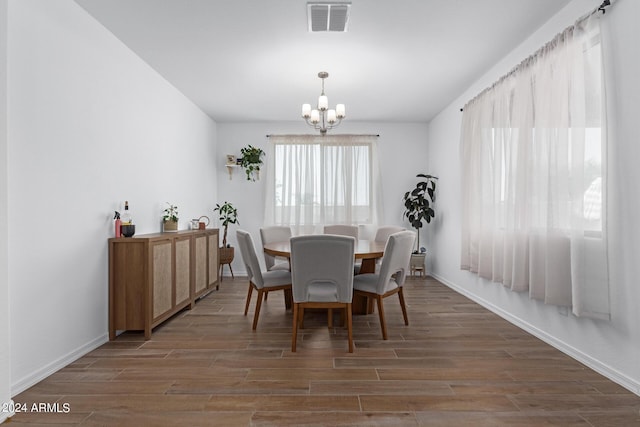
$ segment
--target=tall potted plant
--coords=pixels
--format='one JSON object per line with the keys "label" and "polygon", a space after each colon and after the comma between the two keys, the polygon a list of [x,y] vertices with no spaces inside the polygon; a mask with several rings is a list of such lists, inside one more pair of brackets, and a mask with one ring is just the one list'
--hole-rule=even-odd
{"label": "tall potted plant", "polygon": [[222,245],[220,248],[220,264],[230,264],[234,258],[234,248],[227,243],[228,224],[239,224],[237,217],[237,209],[229,202],[225,201],[222,205],[216,204],[214,211],[219,213],[219,219],[224,228]]}
{"label": "tall potted plant", "polygon": [[420,234],[420,230],[423,226],[423,221],[429,224],[435,216],[435,212],[433,207],[436,197],[436,183],[437,177],[425,174],[418,174],[417,178],[425,178],[419,181],[414,189],[406,192],[403,197],[405,210],[403,216],[410,222],[412,227],[416,229],[417,233],[417,244],[415,253],[422,253],[419,240]]}
{"label": "tall potted plant", "polygon": [[260,166],[263,164],[262,157],[264,155],[264,151],[262,149],[249,145],[241,149],[242,157],[240,161],[241,163],[241,167],[244,168],[246,175],[248,180],[256,181],[256,178],[259,179]]}

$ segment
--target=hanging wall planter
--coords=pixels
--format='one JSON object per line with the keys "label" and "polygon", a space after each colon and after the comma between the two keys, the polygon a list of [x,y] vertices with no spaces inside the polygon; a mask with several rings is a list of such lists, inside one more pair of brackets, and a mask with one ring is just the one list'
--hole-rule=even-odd
{"label": "hanging wall planter", "polygon": [[253,147],[252,145],[248,145],[248,146],[241,149],[242,158],[240,160],[240,165],[245,171],[248,180],[255,181],[259,178],[260,167],[263,163],[262,159],[261,157],[265,154],[263,150],[259,148]]}

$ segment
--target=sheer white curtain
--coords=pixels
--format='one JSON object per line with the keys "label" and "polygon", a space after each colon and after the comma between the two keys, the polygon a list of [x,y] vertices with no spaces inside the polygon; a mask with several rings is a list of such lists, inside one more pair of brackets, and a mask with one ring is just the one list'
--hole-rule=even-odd
{"label": "sheer white curtain", "polygon": [[377,137],[366,135],[333,135],[329,136],[295,135],[271,135],[267,162],[267,191],[265,201],[265,225],[291,225],[294,234],[307,234],[321,232],[324,224],[377,225],[381,212],[381,200],[377,152]]}
{"label": "sheer white curtain", "polygon": [[592,14],[566,30],[464,107],[460,153],[462,165],[462,232],[461,267],[493,281],[502,283],[514,291],[529,292],[530,297],[551,304],[571,307],[576,316],[609,319],[609,298],[606,221],[606,166],[607,138],[599,19]]}

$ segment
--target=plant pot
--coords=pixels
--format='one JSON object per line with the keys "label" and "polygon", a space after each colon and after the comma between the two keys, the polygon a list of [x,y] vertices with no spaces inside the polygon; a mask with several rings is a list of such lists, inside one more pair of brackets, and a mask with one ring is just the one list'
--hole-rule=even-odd
{"label": "plant pot", "polygon": [[412,253],[410,261],[410,271],[412,276],[417,274],[424,275],[425,271],[425,259],[426,253]]}
{"label": "plant pot", "polygon": [[220,247],[219,250],[219,259],[220,259],[219,263],[222,264],[229,264],[233,261],[234,257],[234,247]]}
{"label": "plant pot", "polygon": [[164,232],[177,232],[178,228],[178,222],[176,221],[169,220],[163,222],[163,228]]}

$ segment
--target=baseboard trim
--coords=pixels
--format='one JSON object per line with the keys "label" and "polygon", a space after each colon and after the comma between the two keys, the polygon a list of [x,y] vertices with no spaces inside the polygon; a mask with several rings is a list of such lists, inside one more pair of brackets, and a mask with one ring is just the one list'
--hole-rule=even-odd
{"label": "baseboard trim", "polygon": [[108,341],[108,334],[105,334],[98,337],[81,346],[76,349],[27,376],[12,384],[11,389],[11,395],[12,397],[24,391],[71,363],[102,345]]}
{"label": "baseboard trim", "polygon": [[431,276],[452,289],[475,302],[518,327],[528,332],[567,355],[578,361],[635,394],[640,396],[640,383],[602,362],[562,341],[516,316],[496,306],[489,301],[479,297],[463,288],[436,274],[430,272]]}
{"label": "baseboard trim", "polygon": [[242,271],[234,271],[233,277],[232,274],[230,272],[224,273],[226,272],[223,272],[222,277],[226,278],[239,277],[246,277],[248,276],[246,271],[244,270],[240,270]]}

